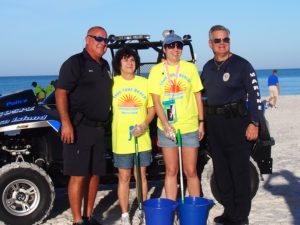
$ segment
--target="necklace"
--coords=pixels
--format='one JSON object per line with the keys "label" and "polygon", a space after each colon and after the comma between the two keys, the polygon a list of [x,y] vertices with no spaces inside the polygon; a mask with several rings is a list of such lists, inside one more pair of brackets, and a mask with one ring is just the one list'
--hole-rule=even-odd
{"label": "necklace", "polygon": [[213,57],[214,63],[216,65],[217,69],[217,71],[219,71],[222,65],[228,60],[231,55],[229,54],[228,54],[226,59],[223,61],[216,61],[215,57],[214,59]]}
{"label": "necklace", "polygon": [[219,62],[214,59],[214,62],[217,67],[218,72],[219,71],[222,65],[225,63],[227,59],[223,61],[221,61]]}

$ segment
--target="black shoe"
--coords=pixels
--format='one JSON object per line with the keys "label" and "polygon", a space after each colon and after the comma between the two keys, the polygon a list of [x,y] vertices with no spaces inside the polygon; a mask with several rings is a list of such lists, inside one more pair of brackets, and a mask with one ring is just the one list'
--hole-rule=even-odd
{"label": "black shoe", "polygon": [[214,218],[214,221],[215,223],[224,224],[227,222],[227,223],[231,221],[230,220],[229,217],[225,214],[223,212],[223,214]]}
{"label": "black shoe", "polygon": [[103,225],[101,223],[96,220],[93,216],[88,217],[90,218],[84,216],[82,217],[84,221],[86,221],[88,225]]}
{"label": "black shoe", "polygon": [[73,223],[73,225],[90,225],[89,222],[83,219],[82,220],[76,223]]}
{"label": "black shoe", "polygon": [[249,221],[248,218],[244,219],[235,221],[228,221],[223,223],[223,225],[249,225]]}

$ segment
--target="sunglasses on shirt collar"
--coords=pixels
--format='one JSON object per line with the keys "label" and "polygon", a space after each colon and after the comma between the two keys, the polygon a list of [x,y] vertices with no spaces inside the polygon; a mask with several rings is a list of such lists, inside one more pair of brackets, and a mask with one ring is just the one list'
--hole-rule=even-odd
{"label": "sunglasses on shirt collar", "polygon": [[105,42],[103,43],[108,44],[110,40],[108,38],[104,38],[100,36],[88,35],[88,36],[93,38],[98,42]]}
{"label": "sunglasses on shirt collar", "polygon": [[223,43],[230,43],[230,38],[228,37],[226,37],[222,39],[220,38],[216,38],[211,41],[215,44],[218,44],[222,42],[223,40]]}
{"label": "sunglasses on shirt collar", "polygon": [[183,43],[179,42],[172,42],[174,43],[166,44],[165,43],[165,47],[169,49],[174,49],[176,46],[178,50],[179,49],[183,49]]}

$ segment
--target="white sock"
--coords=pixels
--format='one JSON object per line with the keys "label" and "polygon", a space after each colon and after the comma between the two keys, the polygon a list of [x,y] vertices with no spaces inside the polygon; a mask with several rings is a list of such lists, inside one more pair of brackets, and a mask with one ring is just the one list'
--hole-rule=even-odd
{"label": "white sock", "polygon": [[126,213],[122,213],[121,217],[122,215],[122,218],[128,217],[129,216],[128,212],[124,212]]}

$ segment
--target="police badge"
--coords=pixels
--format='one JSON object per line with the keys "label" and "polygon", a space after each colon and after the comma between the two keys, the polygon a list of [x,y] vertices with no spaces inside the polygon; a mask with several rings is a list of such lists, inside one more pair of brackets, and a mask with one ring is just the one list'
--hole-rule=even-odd
{"label": "police badge", "polygon": [[226,82],[230,79],[230,74],[227,72],[223,74],[223,81]]}

